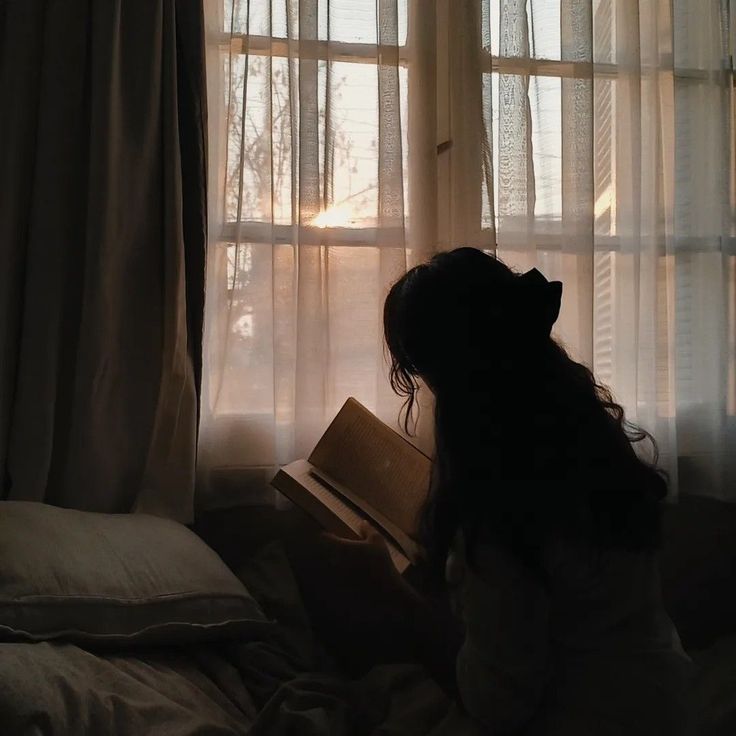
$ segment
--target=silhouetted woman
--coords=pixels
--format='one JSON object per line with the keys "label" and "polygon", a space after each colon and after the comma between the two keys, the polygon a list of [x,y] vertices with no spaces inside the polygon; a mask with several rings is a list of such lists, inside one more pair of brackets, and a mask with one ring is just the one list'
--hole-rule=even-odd
{"label": "silhouetted woman", "polygon": [[410,411],[421,380],[435,395],[435,475],[420,530],[432,565],[444,569],[465,632],[456,667],[458,695],[467,712],[494,734],[523,733],[572,736],[680,734],[685,730],[684,690],[689,661],[662,606],[656,556],[660,535],[660,505],[668,490],[662,474],[635,454],[632,444],[648,436],[625,422],[623,410],[586,367],[574,361],[549,334],[559,312],[562,287],[534,270],[519,276],[498,260],[475,249],[463,248],[442,254],[408,272],[392,287],[384,306],[385,337],[392,357],[391,378],[394,390],[407,397]]}

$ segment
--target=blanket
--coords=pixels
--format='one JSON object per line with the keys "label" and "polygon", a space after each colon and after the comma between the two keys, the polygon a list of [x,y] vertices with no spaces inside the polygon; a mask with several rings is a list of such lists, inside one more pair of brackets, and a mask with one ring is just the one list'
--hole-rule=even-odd
{"label": "blanket", "polygon": [[143,736],[147,734],[182,736],[286,735],[377,736],[472,736],[480,733],[421,668],[410,663],[378,666],[359,679],[344,678],[315,640],[286,556],[278,543],[272,543],[247,564],[247,568],[237,571],[271,620],[254,625],[247,638],[210,645],[130,651],[88,651],[68,643],[0,644],[0,733],[21,736],[61,736],[93,734],[116,736]]}
{"label": "blanket", "polygon": [[[0,644],[0,733],[4,736],[148,736],[430,736],[478,736],[483,732],[452,703],[422,668],[411,664],[382,665],[353,680],[342,675],[315,639],[286,556],[278,542],[270,544],[237,572],[264,610],[270,621],[255,624],[246,638],[216,644],[131,651],[88,651],[68,643]],[[724,736],[736,733],[736,637],[721,640],[707,650],[692,653],[698,669],[692,689],[698,736]]]}

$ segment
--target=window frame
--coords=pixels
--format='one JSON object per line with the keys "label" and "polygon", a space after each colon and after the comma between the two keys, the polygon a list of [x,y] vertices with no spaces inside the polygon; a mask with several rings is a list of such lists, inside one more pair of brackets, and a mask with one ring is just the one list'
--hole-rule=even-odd
{"label": "window frame", "polygon": [[[402,233],[402,229],[394,227],[349,227],[309,225],[297,223],[283,224],[254,220],[228,220],[223,223],[218,238],[218,245],[228,248],[234,242],[250,243],[260,245],[289,245],[297,242],[302,245],[320,245],[332,247],[377,247],[379,234],[393,244]],[[409,68],[410,59],[409,46],[405,43],[397,47],[374,44],[318,40],[298,40],[299,59],[377,65],[382,55],[389,54],[396,56],[398,50],[397,62],[399,67]],[[289,58],[293,55],[290,46],[293,42],[284,37],[221,32],[214,36],[215,43],[220,51],[247,56],[255,55],[264,57]]]}
{"label": "window frame", "polygon": [[[289,58],[293,53],[293,44],[298,43],[298,59],[378,65],[381,55],[390,54],[396,56],[398,66],[406,68],[410,96],[412,83],[410,43],[412,10],[409,1],[406,42],[396,47],[366,43],[319,40],[299,40],[295,43],[284,37],[255,34],[220,32],[214,35],[214,42],[220,50],[235,55]],[[335,247],[377,247],[379,235],[389,235],[388,242],[395,242],[401,228],[363,227],[314,226],[296,223],[280,224],[255,220],[232,221],[223,222],[218,241],[224,248],[237,241],[263,245],[286,245],[294,243]],[[481,73],[543,77],[561,79],[617,79],[624,67],[615,63],[494,55],[488,48],[479,48]],[[440,32],[448,27],[449,0],[435,0],[437,17],[436,57],[437,61],[437,115],[438,199],[441,210],[448,196],[449,165],[446,154],[451,137],[451,108],[449,89],[449,57],[448,34]],[[720,251],[727,255],[736,255],[736,237],[722,237],[716,244],[711,237],[677,237],[674,247],[677,252],[696,253]],[[533,234],[536,250],[552,252],[562,249],[561,234],[545,229],[543,220],[539,220]],[[714,70],[690,67],[673,67],[673,76],[676,81],[700,83],[712,77]],[[596,250],[617,253],[622,246],[618,235],[594,234]],[[491,232],[489,228],[480,226],[481,233]],[[736,89],[736,77],[732,76],[733,84]],[[555,218],[552,222],[556,226],[560,221]],[[724,63],[723,72],[728,71]]]}

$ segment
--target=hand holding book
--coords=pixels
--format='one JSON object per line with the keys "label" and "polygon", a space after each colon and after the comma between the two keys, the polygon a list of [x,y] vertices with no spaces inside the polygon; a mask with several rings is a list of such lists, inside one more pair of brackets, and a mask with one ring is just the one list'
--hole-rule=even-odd
{"label": "hand holding book", "polygon": [[349,398],[319,441],[307,460],[298,460],[282,468],[272,482],[274,486],[315,518],[325,529],[348,538],[360,538],[359,527],[361,520],[368,520],[384,538],[395,566],[401,572],[421,557],[421,550],[415,540],[418,514],[428,491],[431,461],[407,440],[382,422],[354,399]]}
{"label": "hand holding book", "polygon": [[416,601],[416,593],[400,574],[394,564],[383,537],[364,521],[359,530],[361,537],[348,539],[325,531],[290,556],[304,604],[317,637],[346,670],[357,673],[380,662],[403,661],[411,658],[410,633],[413,607]]}
{"label": "hand holding book", "polygon": [[422,597],[400,574],[421,560],[422,551],[416,540],[417,519],[429,487],[431,460],[351,397],[346,402],[308,458],[283,467],[271,483],[312,516],[327,532],[321,534],[315,548],[293,560],[306,606],[318,636],[349,670],[358,671],[380,662],[421,661],[440,683],[453,681],[456,640],[453,625],[440,614],[436,604]]}
{"label": "hand holding book", "polygon": [[360,539],[349,539],[325,532],[319,535],[317,543],[294,552],[291,559],[305,606],[318,639],[336,659],[341,667],[350,674],[359,675],[378,664],[396,662],[414,662],[424,665],[437,682],[449,692],[453,689],[455,660],[462,637],[456,624],[438,600],[424,597],[401,576],[393,563],[383,536],[365,521],[360,527]]}

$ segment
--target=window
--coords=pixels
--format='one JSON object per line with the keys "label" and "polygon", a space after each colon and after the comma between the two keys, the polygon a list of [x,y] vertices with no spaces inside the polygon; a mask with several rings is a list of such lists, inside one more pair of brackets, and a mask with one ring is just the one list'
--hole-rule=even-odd
{"label": "window", "polygon": [[[379,314],[387,283],[405,268],[404,222],[408,204],[408,153],[407,128],[410,61],[407,43],[407,1],[344,0],[287,2],[210,0],[209,58],[211,151],[214,138],[216,164],[211,166],[211,219],[207,346],[209,365],[203,391],[205,434],[218,434],[209,447],[242,446],[238,462],[264,464],[291,455],[324,427],[324,422],[350,394],[375,409],[381,400],[377,373],[384,368]],[[295,408],[296,393],[308,396],[309,409]],[[314,412],[307,421],[293,418],[300,411]]]}
{"label": "window", "polygon": [[[241,445],[244,435],[234,425],[271,427],[253,433],[253,456],[288,458],[309,442],[350,393],[388,418],[396,407],[387,399],[379,314],[387,286],[424,244],[429,250],[467,244],[494,251],[520,271],[535,266],[566,286],[557,334],[576,358],[588,363],[624,405],[630,418],[656,433],[664,456],[695,458],[722,444],[724,422],[734,419],[734,359],[732,345],[735,281],[732,26],[726,0],[675,0],[670,5],[633,0],[271,0],[206,0],[210,7],[210,127],[216,140],[210,199],[217,203],[212,222],[208,314],[210,364],[204,392],[211,413]],[[266,452],[258,442],[270,433],[277,444]]]}
{"label": "window", "polygon": [[[285,4],[259,0],[236,4],[234,16],[231,3],[226,0],[220,49],[225,78],[232,75],[238,82],[226,91],[228,143],[229,149],[225,204],[229,235],[240,222],[241,239],[256,243],[292,243],[292,225],[297,224],[307,233],[316,228],[323,232],[312,233],[315,242],[364,245],[374,243],[378,212],[377,138],[379,133],[378,69],[375,0],[347,0],[313,3],[320,13],[312,29],[300,28],[298,18],[287,28]],[[305,212],[296,211],[294,184],[299,175],[299,147],[306,142],[300,136],[313,137],[318,146],[309,147],[308,155],[314,157],[315,196]],[[402,119],[406,118],[407,83],[406,0],[398,2],[398,70]],[[297,116],[311,117],[300,130]],[[301,104],[293,98],[298,95],[309,100]]]}

